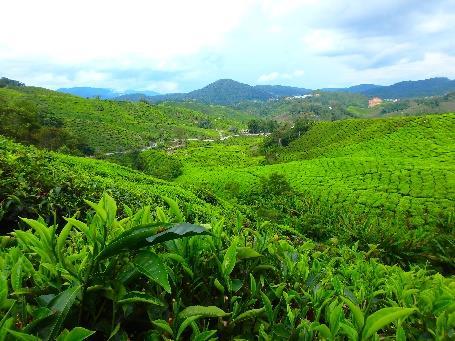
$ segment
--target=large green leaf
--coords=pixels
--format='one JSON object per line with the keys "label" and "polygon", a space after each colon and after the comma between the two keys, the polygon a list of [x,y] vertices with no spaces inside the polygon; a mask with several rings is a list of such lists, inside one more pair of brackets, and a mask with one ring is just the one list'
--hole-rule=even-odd
{"label": "large green leaf", "polygon": [[207,330],[209,331],[205,331],[197,335],[193,340],[194,341],[206,341],[212,338],[212,336],[218,331],[214,330]]}
{"label": "large green leaf", "polygon": [[341,297],[341,298],[345,304],[349,307],[354,317],[357,327],[358,330],[361,331],[364,325],[364,315],[360,308],[350,300],[344,297]]}
{"label": "large green leaf", "polygon": [[171,293],[171,289],[168,280],[168,275],[166,267],[158,255],[151,251],[144,251],[139,254],[133,261],[134,264],[138,271],[161,286],[169,293]]}
{"label": "large green leaf", "polygon": [[188,223],[179,223],[168,229],[167,230],[147,238],[146,239],[150,246],[156,244],[176,239],[198,235],[207,235],[211,233],[201,226]]}
{"label": "large green leaf", "polygon": [[180,336],[189,325],[198,319],[202,317],[203,316],[198,315],[194,315],[187,318],[180,324],[178,331],[176,340],[180,340]]}
{"label": "large green leaf", "polygon": [[215,306],[189,306],[182,311],[178,314],[178,318],[185,319],[192,316],[211,317],[221,317],[229,315],[230,314],[223,311],[223,310]]}
{"label": "large green leaf", "polygon": [[223,261],[221,266],[222,268],[223,276],[228,277],[233,270],[235,266],[236,260],[237,251],[238,237],[234,237],[231,242],[231,244],[227,250],[224,256]]}
{"label": "large green leaf", "polygon": [[155,321],[151,321],[153,325],[159,329],[163,330],[164,331],[172,336],[174,335],[172,328],[169,325],[165,320],[153,320]]}
{"label": "large green leaf", "polygon": [[248,310],[239,315],[235,318],[235,322],[240,322],[240,321],[249,319],[253,318],[257,318],[257,317],[262,315],[266,310],[265,306],[261,308]]}
{"label": "large green leaf", "polygon": [[50,249],[52,246],[52,235],[51,231],[48,227],[36,220],[25,218],[21,218],[21,220],[28,224],[31,227],[37,231],[40,236],[42,242],[44,242]]}
{"label": "large green leaf", "polygon": [[150,224],[136,226],[120,234],[118,237],[113,240],[98,254],[97,259],[99,260],[116,255],[121,252],[127,250],[136,250],[146,246],[147,244],[146,238],[155,235],[157,231],[160,227],[169,226],[169,224],[159,222]]}
{"label": "large green leaf", "polygon": [[414,308],[388,307],[390,308],[384,308],[374,313],[367,318],[362,335],[362,340],[367,340],[372,336],[379,330],[383,328],[392,322],[401,319],[405,318],[417,310]]}
{"label": "large green leaf", "polygon": [[237,261],[239,261],[245,259],[261,257],[262,255],[252,248],[250,247],[237,247]]}
{"label": "large green leaf", "polygon": [[81,289],[81,285],[77,286],[71,287],[62,292],[50,301],[48,308],[55,312],[55,318],[50,326],[46,336],[45,335],[44,340],[52,340],[56,339],[65,320],[67,315],[75,301]]}
{"label": "large green leaf", "polygon": [[157,298],[143,292],[137,291],[132,291],[127,294],[117,301],[118,304],[140,303],[144,303],[162,306],[164,306],[163,302],[162,302]]}
{"label": "large green leaf", "polygon": [[35,336],[28,334],[12,330],[8,330],[8,333],[12,335],[12,337],[13,335],[15,340],[28,341],[40,341],[41,339]]}

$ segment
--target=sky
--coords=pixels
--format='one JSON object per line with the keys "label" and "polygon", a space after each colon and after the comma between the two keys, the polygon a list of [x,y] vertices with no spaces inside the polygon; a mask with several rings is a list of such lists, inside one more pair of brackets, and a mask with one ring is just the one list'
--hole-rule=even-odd
{"label": "sky", "polygon": [[2,28],[0,32],[0,75],[34,85],[52,89],[79,86],[105,87],[120,90],[151,90],[163,93],[190,91],[222,78],[229,78],[249,84],[281,84],[315,89],[325,87],[341,87],[364,83],[389,84],[404,80],[416,80],[439,76],[455,79],[455,0],[227,0],[164,0],[76,0],[2,0]]}

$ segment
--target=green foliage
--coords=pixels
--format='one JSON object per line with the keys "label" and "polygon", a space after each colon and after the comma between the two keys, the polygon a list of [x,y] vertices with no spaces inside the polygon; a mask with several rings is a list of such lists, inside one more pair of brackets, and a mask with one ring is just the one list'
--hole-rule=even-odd
{"label": "green foliage", "polygon": [[278,129],[278,124],[276,121],[272,120],[266,120],[254,119],[247,122],[248,130],[248,132],[253,134],[264,133],[269,133],[273,132]]}
{"label": "green foliage", "polygon": [[[41,121],[43,133],[38,136],[39,141],[18,139],[20,141],[51,148],[58,142],[56,137],[51,138],[57,142],[38,143],[41,139],[50,138],[55,129],[67,139],[77,137],[75,144],[76,149],[83,151],[87,147],[99,154],[145,148],[151,142],[165,142],[175,139],[198,138],[209,138],[218,137],[218,133],[215,129],[227,130],[231,126],[243,127],[241,123],[224,114],[213,116],[172,104],[151,105],[143,102],[123,102],[110,100],[88,99],[34,87],[0,88],[0,113],[12,118],[7,121],[14,125],[13,119],[19,120],[23,116],[31,116]],[[10,133],[0,132],[14,138],[24,129],[24,134],[29,134],[29,126],[33,121],[24,117],[22,121],[26,123],[21,130],[9,129]],[[212,127],[198,127],[198,122],[211,121]],[[22,103],[27,103],[26,109]],[[83,146],[77,147],[83,141]],[[45,133],[47,128],[50,133]]]}
{"label": "green foliage", "polygon": [[[117,338],[141,340],[149,339],[204,340],[210,338],[251,339],[258,335],[267,340],[312,339],[319,337],[334,340],[347,336],[351,339],[366,340],[407,335],[411,339],[433,335],[438,339],[446,339],[455,332],[455,322],[452,316],[455,302],[455,283],[453,278],[445,278],[418,268],[407,272],[395,266],[385,266],[358,249],[357,245],[342,247],[318,244],[294,235],[291,242],[270,225],[254,230],[247,228],[242,230],[215,220],[205,227],[172,222],[172,215],[161,216],[160,220],[153,220],[149,209],[141,209],[122,219],[116,217],[117,203],[105,194],[98,203],[89,203],[92,210],[83,221],[68,217],[66,226],[47,225],[40,220],[26,219],[31,229],[16,230],[12,235],[15,240],[14,245],[0,250],[0,310],[4,316],[0,323],[0,334],[6,340],[18,339],[27,340],[82,340],[92,336],[100,339]],[[189,269],[173,266],[174,258]],[[221,281],[229,289],[220,295]],[[148,233],[137,233],[148,226]]]}
{"label": "green foliage", "polygon": [[179,159],[168,153],[164,151],[152,149],[142,152],[138,155],[137,168],[147,174],[158,178],[167,180],[171,180],[177,177],[182,174],[182,164]]}

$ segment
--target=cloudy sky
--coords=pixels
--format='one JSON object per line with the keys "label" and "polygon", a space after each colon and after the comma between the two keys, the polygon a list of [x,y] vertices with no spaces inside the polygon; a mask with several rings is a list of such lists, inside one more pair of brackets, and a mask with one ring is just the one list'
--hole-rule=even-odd
{"label": "cloudy sky", "polygon": [[455,77],[455,0],[225,0],[143,0],[67,0],[15,0],[2,3],[2,28],[0,32],[0,75],[20,80],[28,84],[52,88],[78,86],[108,87],[120,90],[130,89],[158,91],[162,93],[194,90],[221,78],[230,78],[250,84],[282,84],[312,88],[345,86],[362,83],[390,84],[402,80],[415,80],[438,76]]}

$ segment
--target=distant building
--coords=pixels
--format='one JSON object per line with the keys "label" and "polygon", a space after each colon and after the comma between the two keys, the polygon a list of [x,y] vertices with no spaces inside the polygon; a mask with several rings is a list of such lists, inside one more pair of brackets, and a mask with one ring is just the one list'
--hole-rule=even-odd
{"label": "distant building", "polygon": [[382,99],[378,97],[373,97],[375,98],[370,99],[368,103],[368,107],[374,107],[381,104],[383,101]]}

